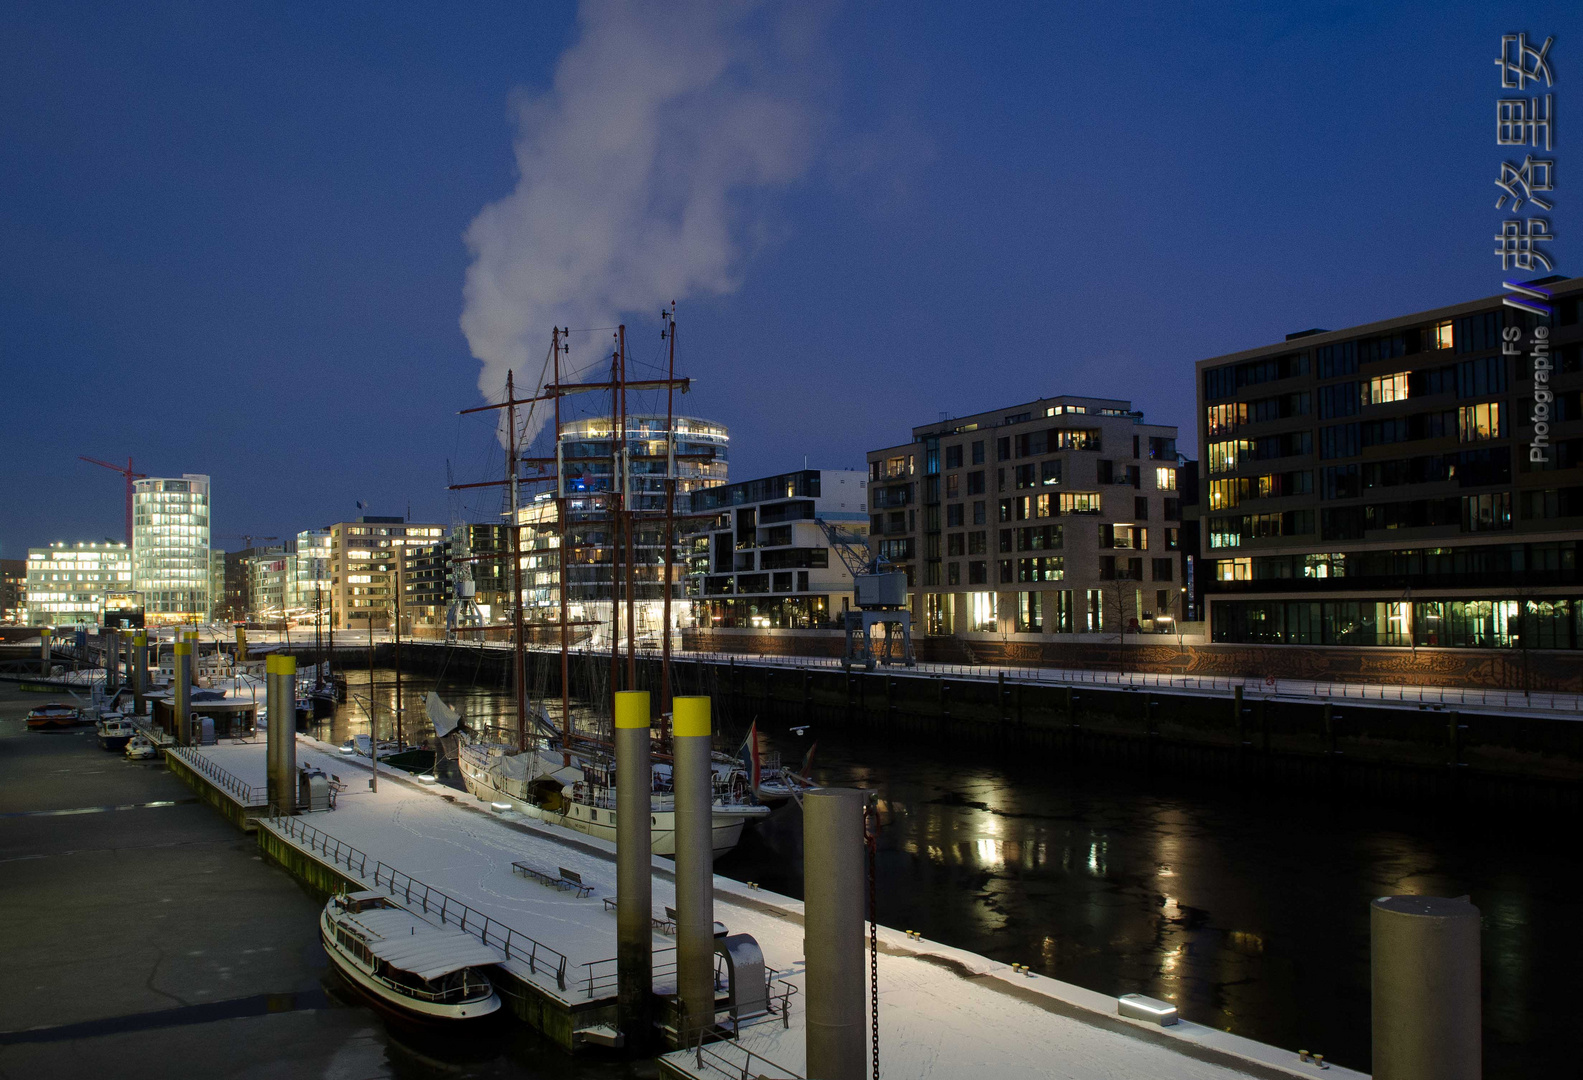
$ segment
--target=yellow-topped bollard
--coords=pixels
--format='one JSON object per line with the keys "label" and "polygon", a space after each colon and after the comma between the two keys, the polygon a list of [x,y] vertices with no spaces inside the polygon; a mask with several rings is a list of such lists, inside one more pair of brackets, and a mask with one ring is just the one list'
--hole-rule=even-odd
{"label": "yellow-topped bollard", "polygon": [[673,751],[675,871],[678,995],[681,1003],[685,1038],[690,1041],[700,1029],[713,1026],[715,1001],[714,984],[713,852],[711,700],[703,696],[680,696],[673,698]]}
{"label": "yellow-topped bollard", "polygon": [[614,695],[616,778],[618,969],[618,1026],[629,1049],[641,1050],[651,1035],[652,939],[652,761],[650,741],[651,703],[648,691],[621,691]]}
{"label": "yellow-topped bollard", "polygon": [[147,636],[144,631],[134,633],[129,676],[133,687],[135,713],[140,717],[145,714],[145,696],[147,684],[146,670],[147,666]]}
{"label": "yellow-topped bollard", "polygon": [[192,741],[191,719],[191,696],[193,665],[193,642],[185,640],[179,640],[174,643],[174,664],[172,686],[173,733],[178,745],[190,745]]}
{"label": "yellow-topped bollard", "polygon": [[297,801],[297,771],[295,757],[295,682],[296,662],[294,656],[273,654],[266,656],[266,704],[268,711],[266,746],[268,801],[276,814],[294,813]]}
{"label": "yellow-topped bollard", "polygon": [[246,629],[242,624],[235,627],[236,650],[237,661],[246,661],[248,658],[248,649]]}
{"label": "yellow-topped bollard", "polygon": [[675,736],[683,737],[712,736],[711,711],[711,699],[706,696],[682,696],[673,698],[673,732]]}

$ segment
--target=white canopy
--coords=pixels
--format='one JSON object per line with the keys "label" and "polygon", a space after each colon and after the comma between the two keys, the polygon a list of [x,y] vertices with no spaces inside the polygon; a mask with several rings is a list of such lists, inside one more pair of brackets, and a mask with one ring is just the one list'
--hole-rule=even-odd
{"label": "white canopy", "polygon": [[502,952],[459,930],[436,927],[401,909],[383,908],[338,916],[345,922],[362,930],[371,952],[392,967],[429,980],[466,968],[503,963],[506,958]]}

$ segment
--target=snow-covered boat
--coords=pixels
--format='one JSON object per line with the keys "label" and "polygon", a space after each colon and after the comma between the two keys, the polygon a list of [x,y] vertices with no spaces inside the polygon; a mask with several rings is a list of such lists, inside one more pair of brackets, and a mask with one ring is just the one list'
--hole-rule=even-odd
{"label": "snow-covered boat", "polygon": [[433,926],[378,893],[363,891],[333,896],[321,914],[321,941],[333,965],[348,983],[375,1006],[402,1019],[449,1024],[486,1017],[500,1010],[501,1001],[484,969],[504,962],[504,954],[461,931]]}
{"label": "snow-covered boat", "polygon": [[[513,747],[482,741],[463,728],[459,733],[458,764],[466,789],[478,799],[507,804],[525,815],[614,842],[616,837],[616,799],[613,763],[580,751],[566,751],[553,746],[519,751]],[[712,805],[713,851],[716,858],[735,848],[747,823],[769,816],[770,808],[754,802],[745,785],[732,786],[716,771]],[[675,855],[675,812],[669,765],[655,763],[651,805],[651,850],[655,855]]]}

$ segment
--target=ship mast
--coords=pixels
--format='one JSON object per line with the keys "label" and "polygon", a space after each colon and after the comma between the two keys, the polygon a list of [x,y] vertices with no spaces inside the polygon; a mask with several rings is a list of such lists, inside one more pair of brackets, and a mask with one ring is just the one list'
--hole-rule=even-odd
{"label": "ship mast", "polygon": [[[559,539],[557,571],[559,578],[559,612],[562,718],[562,746],[571,746],[572,734],[569,686],[568,565],[568,502],[565,491],[564,457],[562,447],[562,425],[560,396],[554,398],[554,457],[557,516]],[[552,332],[553,377],[556,385],[560,385],[560,358],[563,347],[569,350],[569,345],[562,346],[562,331],[556,327]]]}
{"label": "ship mast", "polygon": [[674,506],[676,487],[676,465],[674,424],[675,304],[673,300],[670,311],[661,313],[666,325],[661,334],[669,339],[669,359],[667,377],[667,394],[665,487],[664,562],[660,573],[662,588],[662,655],[660,711],[662,719],[661,739],[665,737],[666,718],[672,711],[671,680],[671,601],[674,552]]}
{"label": "ship mast", "polygon": [[513,372],[508,370],[506,389],[509,437],[507,484],[509,495],[509,514],[508,533],[511,573],[517,738],[519,751],[527,748],[525,647],[522,603],[520,545],[518,459],[516,409]]}
{"label": "ship mast", "polygon": [[635,608],[636,604],[635,575],[633,501],[631,494],[631,479],[630,446],[628,436],[626,355],[624,325],[619,328],[619,378],[620,384],[622,484],[621,507],[625,545],[625,593],[627,609],[627,667],[626,688],[633,691],[637,686],[635,663],[636,659]]}

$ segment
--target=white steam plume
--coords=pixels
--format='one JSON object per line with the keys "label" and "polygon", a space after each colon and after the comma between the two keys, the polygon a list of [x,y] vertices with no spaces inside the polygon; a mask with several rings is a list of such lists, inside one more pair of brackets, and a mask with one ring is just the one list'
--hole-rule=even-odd
{"label": "white steam plume", "polygon": [[790,11],[751,3],[644,4],[625,0],[584,0],[579,11],[579,38],[560,56],[549,92],[515,97],[518,184],[512,194],[482,210],[464,235],[473,260],[466,274],[461,328],[482,368],[478,385],[486,396],[499,394],[509,367],[529,390],[548,350],[551,326],[605,326],[626,312],[657,312],[669,300],[734,290],[738,282],[756,195],[797,178],[809,167],[814,131],[811,57],[819,21],[802,6]]}

